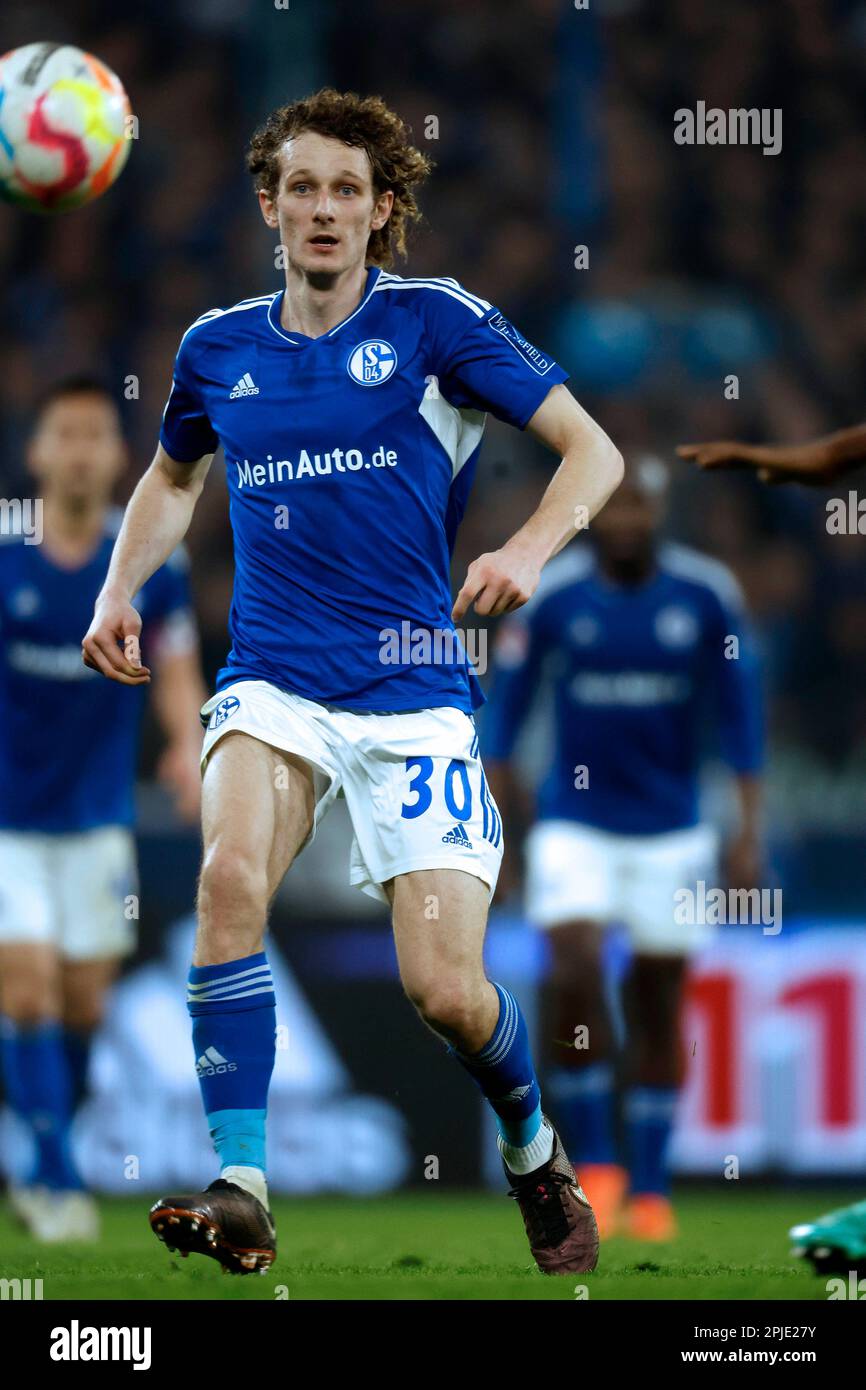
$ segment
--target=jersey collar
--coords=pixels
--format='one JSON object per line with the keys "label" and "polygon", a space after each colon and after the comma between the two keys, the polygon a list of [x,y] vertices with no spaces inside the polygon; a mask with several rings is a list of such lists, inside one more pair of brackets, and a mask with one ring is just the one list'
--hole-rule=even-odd
{"label": "jersey collar", "polygon": [[368,270],[364,294],[360,303],[347,317],[325,333],[316,338],[311,338],[298,334],[291,336],[283,329],[280,322],[282,306],[286,289],[275,295],[269,307],[267,316],[269,325],[278,337],[295,346],[302,347],[334,337],[339,332],[365,309],[373,293],[381,273],[381,267],[371,266]]}

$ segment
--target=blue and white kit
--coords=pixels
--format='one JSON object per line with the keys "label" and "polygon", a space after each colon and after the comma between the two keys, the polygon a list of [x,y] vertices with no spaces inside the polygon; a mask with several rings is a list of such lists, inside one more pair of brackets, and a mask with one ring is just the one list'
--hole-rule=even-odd
{"label": "blue and white kit", "polygon": [[[126,898],[137,889],[132,831],[138,734],[145,697],[144,691],[122,687],[83,665],[80,648],[108,567],[121,515],[112,512],[103,537],[89,561],[73,570],[54,563],[41,545],[29,544],[21,534],[0,537],[0,941],[52,941],[70,959],[123,954],[134,945],[132,915],[124,911]],[[144,620],[143,658],[150,661],[159,652],[189,650],[195,643],[185,559],[180,551],[144,585],[134,601]]]}
{"label": "blue and white kit", "polygon": [[450,279],[402,278],[370,267],[362,301],[349,317],[316,339],[285,331],[280,322],[284,291],[205,313],[182,338],[160,439],[172,459],[189,463],[223,446],[235,552],[235,583],[230,623],[232,645],[212,702],[203,758],[234,727],[307,758],[316,771],[321,813],[327,791],[346,795],[355,827],[352,879],[378,897],[381,881],[414,867],[469,867],[493,889],[501,853],[501,825],[484,783],[471,715],[484,699],[451,620],[450,557],[473,479],[487,411],[522,429],[565,372],[531,344],[492,306]]}
{"label": "blue and white kit", "polygon": [[755,653],[736,580],[723,565],[681,545],[662,545],[653,575],[640,586],[620,586],[604,578],[589,544],[575,543],[549,564],[532,601],[500,624],[494,656],[494,679],[483,730],[488,758],[509,759],[540,689],[551,696],[553,735],[546,771],[538,790],[538,820],[527,843],[527,912],[538,927],[578,920],[621,921],[629,927],[634,944],[648,952],[690,951],[706,941],[711,929],[700,923],[685,925],[674,920],[675,891],[714,879],[718,841],[714,827],[699,822],[699,773],[705,755],[714,751],[707,732],[715,730],[715,747],[735,773],[759,772],[763,759],[762,699]]}

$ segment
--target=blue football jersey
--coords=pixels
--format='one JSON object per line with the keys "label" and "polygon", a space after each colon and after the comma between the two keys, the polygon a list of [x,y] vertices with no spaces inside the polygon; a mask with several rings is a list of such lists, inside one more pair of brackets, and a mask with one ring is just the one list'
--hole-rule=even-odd
{"label": "blue football jersey", "polygon": [[[120,518],[112,514],[102,541],[89,561],[75,570],[53,564],[41,546],[26,544],[21,536],[0,537],[0,828],[62,833],[133,822],[137,739],[146,691],[116,684],[83,665],[80,645],[93,617],[94,603],[105,579]],[[142,657],[144,664],[166,622],[191,621],[186,558],[178,551],[145,585],[133,601],[143,618]]]}
{"label": "blue football jersey", "polygon": [[216,683],[219,690],[238,679],[262,679],[316,701],[361,710],[390,711],[453,705],[469,712],[484,699],[451,623],[450,558],[475,471],[487,411],[522,429],[553,386],[568,375],[524,338],[496,309],[452,280],[403,278],[370,268],[362,302],[345,320],[317,339],[285,331],[280,322],[284,291],[208,312],[193,324],[180,343],[160,437],[163,448],[177,461],[192,461],[223,446],[234,542],[235,580],[230,620],[231,650]]}
{"label": "blue football jersey", "polygon": [[487,760],[509,758],[539,688],[552,694],[553,738],[537,800],[540,819],[568,819],[622,834],[652,834],[692,827],[698,820],[698,780],[708,725],[715,723],[719,753],[736,772],[757,772],[763,758],[763,711],[756,657],[737,583],[724,565],[674,543],[660,547],[655,574],[638,587],[616,585],[600,574],[590,545],[575,543],[549,564],[529,605],[503,620],[496,635],[492,692],[481,734]]}

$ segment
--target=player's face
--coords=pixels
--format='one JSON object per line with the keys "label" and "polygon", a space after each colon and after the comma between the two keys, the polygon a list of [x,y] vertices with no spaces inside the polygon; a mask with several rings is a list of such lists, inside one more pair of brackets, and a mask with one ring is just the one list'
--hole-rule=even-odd
{"label": "player's face", "polygon": [[651,554],[662,515],[661,503],[656,499],[626,479],[590,525],[589,534],[603,557],[615,564],[628,564],[643,560]]}
{"label": "player's face", "polygon": [[259,199],[265,221],[271,228],[278,229],[289,265],[307,275],[312,274],[330,278],[363,265],[370,233],[385,225],[393,204],[393,192],[374,193],[370,162],[365,151],[308,130],[285,142],[280,156],[281,176],[275,200],[260,192]]}
{"label": "player's face", "polygon": [[112,402],[97,394],[82,393],[59,398],[47,406],[42,414],[30,443],[28,458],[30,468],[41,484],[43,491],[70,502],[97,502],[107,500],[119,475],[125,466],[126,453],[116,409]]}

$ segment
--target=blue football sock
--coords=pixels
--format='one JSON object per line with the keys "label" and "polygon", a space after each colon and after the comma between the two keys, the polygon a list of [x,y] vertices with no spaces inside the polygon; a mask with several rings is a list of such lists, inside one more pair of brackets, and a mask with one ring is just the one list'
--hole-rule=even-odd
{"label": "blue football sock", "polygon": [[555,1067],[545,1078],[545,1088],[565,1149],[574,1164],[613,1164],[618,1162],[614,1133],[614,1081],[612,1065],[605,1061],[581,1067]]}
{"label": "blue football sock", "polygon": [[644,1086],[631,1089],[625,1097],[625,1122],[632,1192],[636,1194],[655,1194],[667,1196],[670,1191],[670,1176],[667,1165],[667,1152],[678,1093],[677,1088]]}
{"label": "blue football sock", "polygon": [[71,1088],[71,1108],[74,1115],[84,1100],[88,1089],[88,1074],[94,1033],[89,1030],[70,1029],[67,1025],[64,1029],[63,1040]]}
{"label": "blue football sock", "polygon": [[523,1015],[513,995],[494,982],[499,997],[500,1009],[496,1026],[490,1040],[477,1054],[467,1054],[451,1049],[459,1062],[474,1079],[495,1112],[501,1137],[507,1144],[522,1147],[531,1143],[541,1129],[540,1091],[530,1051],[528,1035]]}
{"label": "blue football sock", "polygon": [[24,1185],[41,1185],[60,1190],[78,1190],[83,1186],[72,1155],[70,1140],[71,1110],[71,1086],[60,1024],[53,1020],[30,1025],[20,1025],[4,1017],[0,1031],[0,1058],[6,1095],[11,1108],[29,1128],[35,1142],[35,1164]]}
{"label": "blue football sock", "polygon": [[188,1008],[193,1020],[193,1042],[204,1107],[214,1145],[224,1168],[232,1164],[265,1169],[265,1133],[267,1094],[275,1058],[275,999],[272,977],[264,951],[241,959],[217,965],[190,968],[188,988]]}

